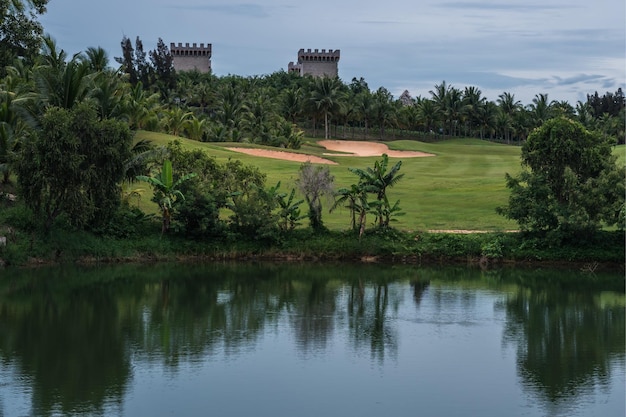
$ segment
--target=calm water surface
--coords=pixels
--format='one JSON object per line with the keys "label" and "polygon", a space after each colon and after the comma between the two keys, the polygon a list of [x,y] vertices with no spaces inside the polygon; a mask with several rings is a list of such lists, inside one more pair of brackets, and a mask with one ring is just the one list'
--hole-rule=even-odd
{"label": "calm water surface", "polygon": [[473,270],[462,268],[438,268],[338,265],[209,265],[112,266],[84,269],[62,268],[22,271],[0,270],[0,416],[96,415],[119,416],[498,416],[574,416],[623,417],[625,413],[625,302],[623,273],[590,275],[575,271]]}

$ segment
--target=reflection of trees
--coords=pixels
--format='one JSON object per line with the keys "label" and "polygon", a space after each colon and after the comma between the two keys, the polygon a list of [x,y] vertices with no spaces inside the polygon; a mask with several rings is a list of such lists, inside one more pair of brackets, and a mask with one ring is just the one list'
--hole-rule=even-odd
{"label": "reflection of trees", "polygon": [[[365,285],[361,279],[352,284],[348,300],[349,332],[354,345],[357,350],[369,345],[372,358],[377,360],[382,364],[385,358],[386,350],[394,356],[397,352],[398,344],[396,330],[390,326],[388,316],[388,309],[390,301],[389,284],[385,282]],[[397,309],[398,297],[393,297],[393,306]]]}
{"label": "reflection of trees", "polygon": [[413,298],[415,302],[416,306],[419,306],[426,291],[430,285],[430,281],[426,281],[417,279],[411,282],[411,286],[413,290]]}
{"label": "reflection of trees", "polygon": [[556,405],[563,406],[570,404],[582,393],[593,388],[596,384],[608,388],[612,359],[624,357],[625,313],[623,306],[599,306],[597,302],[598,298],[591,293],[577,293],[547,290],[528,290],[520,289],[506,301],[505,309],[507,316],[504,338],[506,342],[518,344],[518,371],[525,387],[539,397],[542,403],[549,409]]}
{"label": "reflection of trees", "polygon": [[[355,353],[365,352],[380,363],[397,353],[399,338],[394,316],[410,281],[415,306],[427,306],[441,323],[471,319],[477,300],[467,288],[515,289],[524,276],[510,278],[503,274],[491,274],[486,283],[479,271],[420,270],[418,279],[414,268],[358,267],[344,268],[303,265],[260,266],[256,265],[160,265],[153,268],[145,266],[123,266],[55,275],[49,270],[35,272],[0,280],[0,359],[20,370],[22,379],[32,381],[33,413],[44,415],[59,412],[101,413],[109,403],[121,404],[131,376],[131,366],[140,362],[163,365],[175,371],[181,363],[234,355],[254,347],[271,324],[292,330],[299,350],[304,353],[325,353],[330,338],[345,329]],[[569,392],[575,393],[594,379],[607,379],[611,355],[623,355],[624,325],[624,308],[598,307],[591,296],[583,297],[536,290],[532,293],[519,291],[504,304],[508,319],[506,340],[519,344],[520,372],[527,385],[548,401],[557,401]]]}
{"label": "reflection of trees", "polygon": [[14,363],[21,373],[32,379],[32,412],[36,415],[50,415],[59,411],[65,414],[77,412],[87,414],[102,413],[105,403],[121,403],[130,375],[129,358],[117,320],[117,306],[109,296],[98,291],[72,292],[59,296],[44,289],[14,294],[16,300],[14,304],[1,303],[0,320],[3,324],[0,346],[0,353],[6,361]]}
{"label": "reflection of trees", "polygon": [[318,352],[322,352],[326,346],[327,341],[331,337],[334,326],[336,304],[334,292],[328,288],[328,280],[324,279],[315,279],[307,286],[310,288],[301,290],[302,296],[294,305],[294,310],[291,314],[291,320],[295,329],[297,345],[304,353],[311,351]]}

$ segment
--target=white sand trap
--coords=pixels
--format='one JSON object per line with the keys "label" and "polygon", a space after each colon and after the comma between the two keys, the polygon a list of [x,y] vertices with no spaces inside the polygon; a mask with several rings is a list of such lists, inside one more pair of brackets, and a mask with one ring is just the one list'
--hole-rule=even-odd
{"label": "white sand trap", "polygon": [[[324,155],[333,156],[353,156],[361,157],[380,156],[385,152],[389,157],[404,158],[409,158],[435,156],[434,154],[414,151],[399,151],[389,150],[388,146],[381,143],[358,141],[334,140],[322,140],[317,143],[332,151],[345,153],[324,153]],[[254,156],[299,162],[308,162],[320,164],[336,165],[336,162],[320,157],[309,155],[290,152],[250,148],[230,147],[226,149]]]}
{"label": "white sand trap", "polygon": [[323,158],[309,155],[290,152],[267,150],[265,149],[243,148],[234,147],[226,149],[254,156],[264,157],[297,162],[308,162],[320,164],[336,165],[336,162]]}
{"label": "white sand trap", "polygon": [[390,157],[400,157],[404,158],[423,157],[436,156],[432,154],[414,151],[398,151],[390,150],[386,144],[371,142],[337,140],[322,140],[317,143],[329,150],[337,152],[346,152],[342,154],[328,153],[324,153],[324,155],[335,156],[357,156],[361,157],[376,156],[381,156],[384,152]]}

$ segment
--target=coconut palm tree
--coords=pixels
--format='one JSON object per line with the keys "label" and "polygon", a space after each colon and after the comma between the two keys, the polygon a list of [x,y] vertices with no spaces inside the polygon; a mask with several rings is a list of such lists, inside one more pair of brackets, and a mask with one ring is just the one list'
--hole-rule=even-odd
{"label": "coconut palm tree", "polygon": [[548,94],[536,94],[528,108],[533,120],[534,127],[539,127],[546,121],[550,118],[550,103],[548,99]]}
{"label": "coconut palm tree", "polygon": [[470,127],[470,133],[474,131],[479,126],[478,115],[480,107],[484,105],[486,101],[486,97],[482,97],[482,91],[475,86],[465,87],[463,95],[464,110],[466,115],[466,120]]}
{"label": "coconut palm tree", "polygon": [[436,104],[433,100],[425,98],[418,102],[417,107],[417,112],[419,121],[424,127],[426,133],[431,132],[435,128],[435,124],[438,119],[438,112]]}
{"label": "coconut palm tree", "polygon": [[498,96],[497,103],[500,109],[503,114],[507,115],[510,120],[510,125],[508,129],[505,133],[507,141],[507,143],[510,143],[512,131],[515,129],[515,123],[516,117],[522,108],[520,101],[515,99],[515,95],[508,92],[504,92]]}
{"label": "coconut palm tree", "polygon": [[324,117],[325,139],[330,138],[330,118],[338,113],[340,107],[343,103],[345,97],[341,89],[342,84],[338,77],[333,78],[327,77],[321,77],[315,79],[313,90],[311,92],[310,100],[314,107]]}
{"label": "coconut palm tree", "polygon": [[357,119],[363,122],[364,130],[364,139],[366,139],[368,134],[368,129],[373,116],[374,103],[374,99],[372,93],[368,90],[364,90],[355,96],[356,108]]}
{"label": "coconut palm tree", "polygon": [[108,54],[103,48],[99,47],[89,47],[84,53],[79,56],[79,59],[89,68],[91,72],[100,72],[105,71],[108,67],[109,59]]}

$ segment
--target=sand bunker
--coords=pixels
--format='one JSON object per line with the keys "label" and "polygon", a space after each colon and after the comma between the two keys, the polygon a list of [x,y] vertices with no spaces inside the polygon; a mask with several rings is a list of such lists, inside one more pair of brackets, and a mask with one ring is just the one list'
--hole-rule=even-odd
{"label": "sand bunker", "polygon": [[[384,152],[390,157],[403,158],[426,157],[435,155],[422,152],[410,151],[399,151],[389,150],[387,145],[379,143],[356,141],[334,140],[325,140],[317,142],[328,150],[342,153],[324,153],[324,155],[333,156],[353,156],[362,157],[381,156]],[[322,164],[336,165],[336,162],[320,157],[290,152],[262,149],[233,147],[226,149],[255,156],[299,162],[308,162]]]}
{"label": "sand bunker", "polygon": [[226,148],[230,150],[255,156],[298,162],[308,162],[320,164],[336,165],[336,162],[323,158],[309,155],[290,152],[268,150],[264,149],[246,148],[239,148],[236,147],[232,148]]}
{"label": "sand bunker", "polygon": [[369,142],[336,140],[325,140],[317,142],[329,150],[337,152],[346,152],[342,154],[326,153],[323,155],[336,156],[357,156],[361,157],[376,156],[381,156],[384,152],[390,157],[400,157],[405,158],[422,157],[435,156],[435,155],[422,152],[410,151],[398,151],[390,150],[386,144]]}

